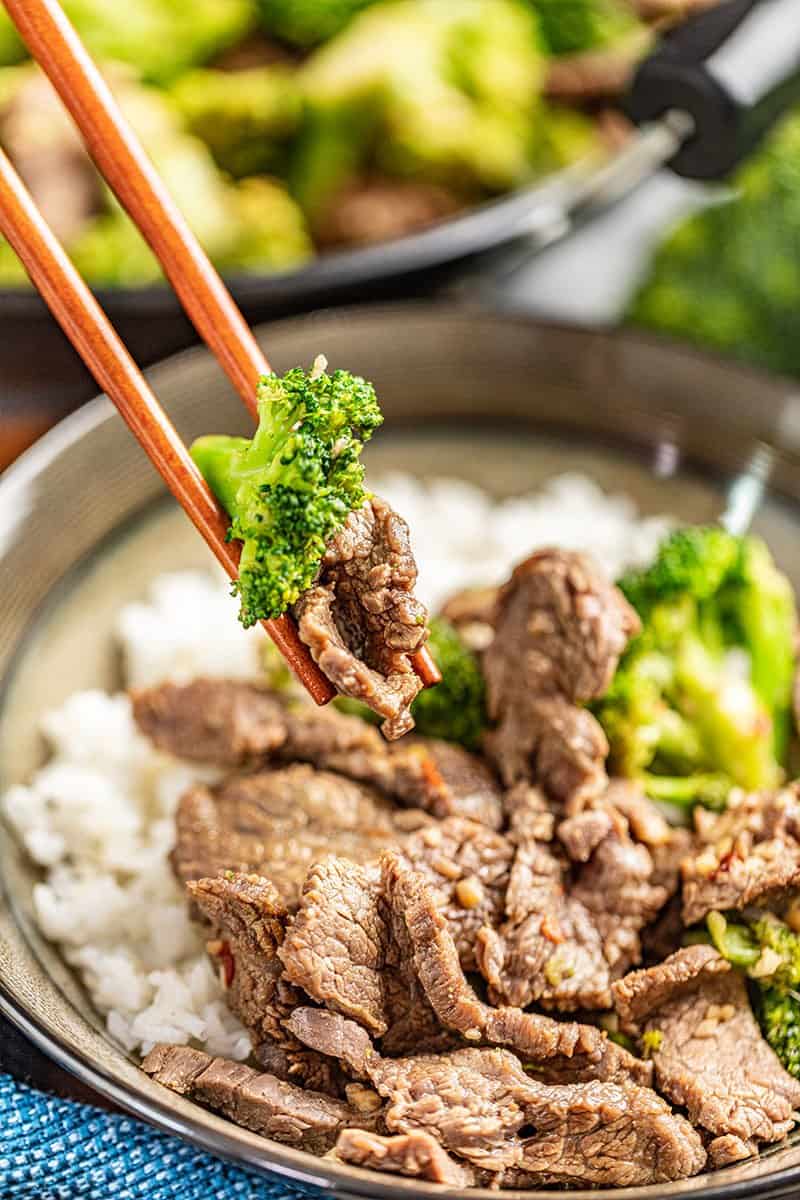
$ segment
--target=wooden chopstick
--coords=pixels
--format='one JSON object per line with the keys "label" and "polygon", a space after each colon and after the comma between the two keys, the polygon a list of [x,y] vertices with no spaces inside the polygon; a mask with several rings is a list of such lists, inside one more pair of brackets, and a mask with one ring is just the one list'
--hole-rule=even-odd
{"label": "wooden chopstick", "polygon": [[[272,370],[234,300],[170,196],[58,0],[5,0],[5,5],[31,53],[47,75],[77,125],[97,167],[151,247],[197,331],[214,354],[252,415],[256,416],[256,385],[259,377]],[[442,677],[426,646],[411,658],[416,672],[426,688],[440,681]]]}
{"label": "wooden chopstick", "polygon": [[[5,154],[0,149],[0,229],[22,261],[29,276],[101,388],[109,396],[174,495],[232,580],[238,578],[239,544],[227,541],[228,519],[194,463],[188,451],[104,313],[39,212],[33,200]],[[317,703],[324,704],[336,694],[332,686],[313,661],[307,648],[300,640],[294,623],[286,616],[262,623],[285,659]]]}

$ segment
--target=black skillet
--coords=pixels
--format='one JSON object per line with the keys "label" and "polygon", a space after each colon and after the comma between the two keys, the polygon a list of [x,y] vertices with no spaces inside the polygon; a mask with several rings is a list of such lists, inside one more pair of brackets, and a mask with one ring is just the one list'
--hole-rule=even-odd
{"label": "black skillet", "polygon": [[[689,179],[721,178],[753,147],[778,116],[800,97],[800,6],[797,0],[726,0],[664,36],[655,53],[641,64],[624,107],[639,129],[637,135],[603,167],[576,167],[421,232],[371,247],[324,254],[297,271],[267,276],[244,276],[229,280],[234,295],[251,321],[292,313],[333,301],[356,301],[411,294],[431,294],[467,262],[488,251],[517,240],[534,251],[567,234],[571,228],[618,200],[665,164]],[[55,415],[91,393],[92,385],[34,293],[21,289],[0,291],[0,414],[22,405],[51,405]],[[170,289],[157,286],[139,289],[99,290],[100,299],[138,360],[146,364],[195,340]]]}

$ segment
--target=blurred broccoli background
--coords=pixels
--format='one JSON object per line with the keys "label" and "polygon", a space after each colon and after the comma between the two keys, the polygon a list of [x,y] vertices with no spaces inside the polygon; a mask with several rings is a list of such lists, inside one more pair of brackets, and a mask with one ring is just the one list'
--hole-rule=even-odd
{"label": "blurred broccoli background", "polygon": [[[602,69],[604,53],[612,54],[615,87],[652,37],[635,0],[194,0],[129,0],[122,6],[103,0],[65,0],[66,9],[106,75],[193,228],[217,264],[227,272],[279,271],[299,266],[321,248],[371,243],[406,233],[540,177],[578,159],[609,152],[604,111],[614,99]],[[158,266],[98,177],[53,95],[28,58],[4,9],[0,5],[0,139],[81,270],[95,283],[126,287],[158,280]],[[0,243],[0,284],[24,284],[26,278],[8,247]]]}
{"label": "blurred broccoli background", "polygon": [[628,319],[634,324],[729,354],[747,362],[792,375],[800,375],[800,112],[786,117],[762,147],[740,169],[710,207],[690,217],[669,233],[657,252],[629,307]]}

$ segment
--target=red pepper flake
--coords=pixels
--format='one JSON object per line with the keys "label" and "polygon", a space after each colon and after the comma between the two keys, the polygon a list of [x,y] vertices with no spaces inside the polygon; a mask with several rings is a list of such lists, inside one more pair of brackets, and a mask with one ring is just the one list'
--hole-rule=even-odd
{"label": "red pepper flake", "polygon": [[729,871],[734,858],[738,857],[734,847],[721,858],[717,867],[714,873],[715,878],[720,873]]}
{"label": "red pepper flake", "polygon": [[210,955],[219,961],[218,971],[221,984],[226,991],[231,985],[235,974],[235,961],[228,941],[215,940],[206,943],[206,947]]}
{"label": "red pepper flake", "polygon": [[426,783],[432,791],[440,795],[444,795],[446,791],[446,786],[443,778],[433,757],[427,754],[422,760],[421,765],[422,773]]}
{"label": "red pepper flake", "polygon": [[225,990],[229,989],[233,981],[235,973],[235,961],[230,949],[229,943],[225,942],[219,956],[221,969],[221,979],[222,985]]}
{"label": "red pepper flake", "polygon": [[546,939],[555,944],[559,944],[565,941],[565,936],[557,920],[546,913],[542,920],[540,928],[542,934]]}

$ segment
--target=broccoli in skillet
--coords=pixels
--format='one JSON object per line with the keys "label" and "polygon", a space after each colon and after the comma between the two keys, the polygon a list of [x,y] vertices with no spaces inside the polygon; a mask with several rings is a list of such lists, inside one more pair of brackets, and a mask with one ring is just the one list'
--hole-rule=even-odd
{"label": "broccoli in skillet", "polygon": [[[319,49],[301,66],[298,75],[307,105],[306,127],[291,174],[293,189],[313,216],[349,176],[372,172],[429,182],[451,188],[465,198],[494,193],[518,185],[535,174],[539,143],[548,118],[540,98],[547,68],[534,13],[518,0],[400,0],[363,11],[336,39]],[[565,143],[572,154],[583,152],[593,136],[590,126],[586,139],[576,137],[574,128]]]}
{"label": "broccoli in skillet", "polygon": [[676,531],[664,541],[652,566],[625,574],[619,585],[642,619],[643,632],[628,648],[608,692],[595,711],[609,738],[612,768],[623,775],[642,778],[650,796],[686,806],[697,802],[721,808],[733,784],[753,790],[774,785],[780,780],[788,743],[796,618],[793,591],[761,541],[753,537],[737,538],[718,527],[694,527]]}
{"label": "broccoli in skillet", "polygon": [[247,628],[261,618],[277,618],[311,585],[329,539],[366,497],[363,485],[364,470],[360,460],[361,449],[383,419],[371,384],[340,369],[328,375],[320,358],[309,374],[300,368],[262,378],[258,387],[259,425],[252,439],[216,435],[201,437],[192,445],[192,455],[212,490],[231,516],[230,536],[243,542],[237,593],[241,600],[240,619]]}
{"label": "broccoli in skillet", "polygon": [[538,16],[543,37],[548,50],[554,55],[576,53],[610,45],[637,27],[638,23],[631,7],[622,0],[529,0]]}
{"label": "broccoli in skillet", "polygon": [[170,96],[183,118],[188,131],[205,142],[220,167],[237,178],[280,168],[283,164],[287,141],[296,131],[301,117],[301,105],[292,70],[282,64],[239,70],[235,72],[201,68],[186,73],[171,87]]}
{"label": "broccoli in skillet", "polygon": [[357,13],[375,2],[375,0],[256,0],[263,27],[267,33],[297,46],[309,47],[328,40],[344,28]]}
{"label": "broccoli in skillet", "polygon": [[751,980],[754,1008],[765,1038],[790,1073],[800,1078],[800,958],[800,937],[788,925],[770,913],[750,924],[728,921],[720,912],[712,912],[707,919],[708,929],[716,948],[735,966],[746,971]]}
{"label": "broccoli in skillet", "polygon": [[[252,0],[194,0],[190,5],[181,0],[128,0],[124,3],[110,3],[106,0],[64,0],[64,8],[91,52],[99,59],[130,64],[145,81],[163,83],[190,67],[207,61],[242,39],[255,24]],[[0,4],[0,62],[13,63],[26,55],[19,53],[17,37],[8,28],[11,22]]]}

